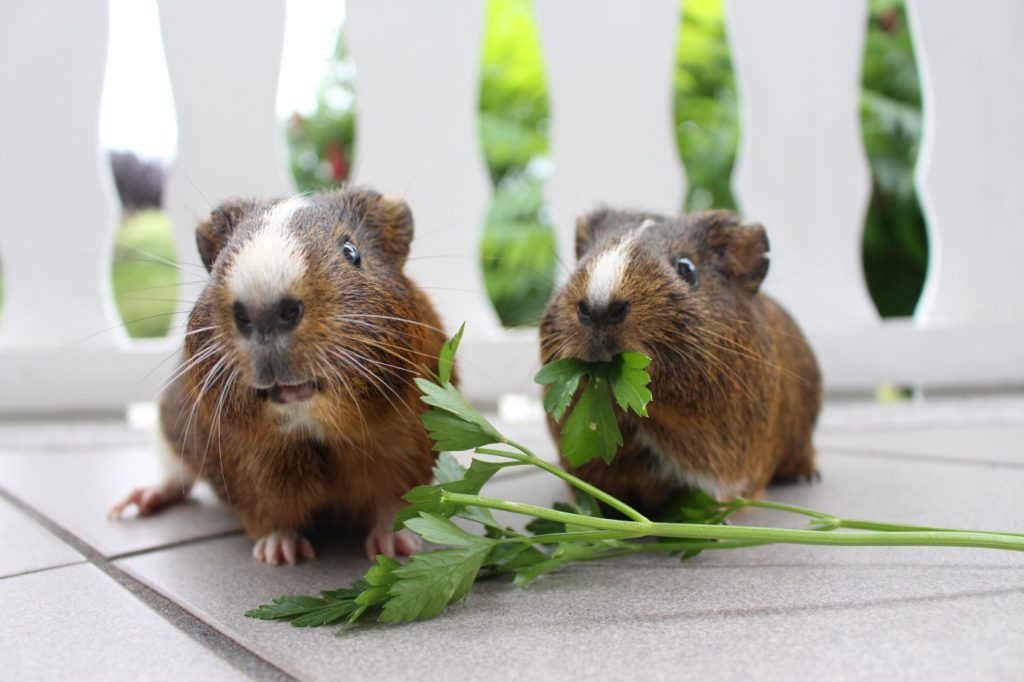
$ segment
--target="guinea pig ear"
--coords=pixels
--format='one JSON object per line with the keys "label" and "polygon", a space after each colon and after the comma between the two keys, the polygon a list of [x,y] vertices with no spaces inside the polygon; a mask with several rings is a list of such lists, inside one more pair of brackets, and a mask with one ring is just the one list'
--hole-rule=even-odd
{"label": "guinea pig ear", "polygon": [[407,203],[402,199],[394,195],[381,195],[378,200],[377,210],[380,217],[382,227],[383,247],[386,252],[394,258],[399,267],[403,266],[409,254],[414,233],[414,222],[411,210]]}
{"label": "guinea pig ear", "polygon": [[196,242],[201,259],[208,272],[212,271],[213,265],[218,255],[230,238],[237,226],[256,205],[256,200],[233,200],[224,203],[214,209],[208,219],[199,223],[196,229]]}
{"label": "guinea pig ear", "polygon": [[710,211],[699,216],[707,227],[709,249],[717,256],[721,270],[739,283],[742,288],[752,293],[757,292],[767,273],[769,266],[769,243],[763,226],[757,223],[745,222],[732,211]]}
{"label": "guinea pig ear", "polygon": [[613,211],[606,208],[600,208],[578,217],[576,221],[576,230],[575,249],[577,261],[581,260],[587,253],[599,240],[601,236],[607,229],[612,222]]}

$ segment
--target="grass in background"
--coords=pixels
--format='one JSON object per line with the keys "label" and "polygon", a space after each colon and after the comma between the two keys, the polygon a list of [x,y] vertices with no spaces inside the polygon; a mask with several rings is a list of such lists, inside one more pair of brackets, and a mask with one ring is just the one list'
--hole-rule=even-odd
{"label": "grass in background", "polygon": [[543,184],[548,177],[549,155],[547,91],[539,35],[531,3],[525,0],[490,0],[487,5],[481,74],[479,130],[482,148],[494,187],[494,193],[485,223],[482,247],[482,264],[485,287],[500,320],[506,327],[536,325],[552,293],[555,262],[555,239],[548,212],[544,209]]}
{"label": "grass in background", "polygon": [[176,259],[175,248],[169,219],[163,211],[147,210],[127,216],[118,229],[115,245],[112,281],[116,305],[127,332],[132,337],[161,337],[167,334],[173,313],[181,307],[177,300],[178,272],[172,264]]}
{"label": "grass in background", "polygon": [[920,146],[922,122],[920,84],[903,0],[872,0],[863,69],[863,92],[861,102],[861,124],[873,181],[872,194],[863,235],[863,262],[868,288],[879,312],[884,317],[912,315],[922,290],[928,265],[928,244],[924,218],[916,196],[913,173]]}

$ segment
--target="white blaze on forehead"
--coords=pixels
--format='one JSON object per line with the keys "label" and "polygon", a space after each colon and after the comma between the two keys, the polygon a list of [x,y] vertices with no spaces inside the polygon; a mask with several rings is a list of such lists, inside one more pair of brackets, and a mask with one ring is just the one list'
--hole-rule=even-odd
{"label": "white blaze on forehead", "polygon": [[249,302],[272,301],[287,293],[293,284],[305,274],[306,268],[305,256],[299,242],[288,228],[291,219],[296,211],[308,205],[303,197],[295,197],[272,206],[266,213],[263,223],[235,255],[230,264],[227,280],[228,286],[236,298]]}
{"label": "white blaze on forehead", "polygon": [[596,308],[607,305],[611,300],[622,279],[629,262],[631,244],[636,237],[649,227],[655,224],[654,220],[646,219],[639,227],[632,230],[617,244],[613,247],[600,254],[590,266],[587,293],[587,301],[590,306]]}

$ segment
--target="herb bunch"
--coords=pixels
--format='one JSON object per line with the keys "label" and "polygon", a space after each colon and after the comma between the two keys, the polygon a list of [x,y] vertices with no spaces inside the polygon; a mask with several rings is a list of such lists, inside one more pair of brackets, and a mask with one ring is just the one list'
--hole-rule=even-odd
{"label": "herb bunch", "polygon": [[[733,549],[767,544],[960,546],[1024,551],[1024,534],[935,528],[849,519],[786,504],[741,498],[723,503],[697,490],[681,490],[670,506],[670,519],[653,521],[625,503],[537,456],[526,446],[506,438],[451,385],[452,368],[462,329],[440,351],[438,380],[415,379],[423,400],[431,409],[421,416],[438,452],[470,450],[497,460],[474,459],[467,469],[446,453],[439,456],[434,471],[437,484],[416,487],[404,496],[408,503],[395,522],[441,548],[415,554],[404,564],[381,555],[363,577],[348,588],[322,592],[320,596],[281,596],[244,614],[253,618],[288,621],[297,626],[340,625],[339,633],[365,621],[399,623],[432,618],[467,595],[477,580],[510,574],[520,588],[542,575],[572,562],[607,559],[635,553],[662,552],[688,559],[706,550]],[[587,383],[563,426],[563,451],[575,466],[597,456],[609,462],[622,442],[611,401],[644,417],[651,397],[646,356],[628,352],[605,364],[561,360],[544,367],[536,377],[539,383],[551,384],[545,400],[546,409],[561,422],[584,379]],[[480,495],[485,484],[502,469],[530,465],[560,478],[576,490],[575,502],[546,508]],[[799,514],[809,519],[808,530],[723,525],[730,515],[747,506]],[[498,523],[491,510],[501,510],[531,518],[524,534]],[[481,534],[470,533],[454,523],[455,518],[479,525]],[[625,516],[625,520],[604,517],[599,502]]]}

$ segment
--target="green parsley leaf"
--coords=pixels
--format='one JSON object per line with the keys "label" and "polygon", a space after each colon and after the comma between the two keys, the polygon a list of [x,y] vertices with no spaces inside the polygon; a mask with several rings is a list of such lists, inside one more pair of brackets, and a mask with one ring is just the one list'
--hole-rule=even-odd
{"label": "green parsley leaf", "polygon": [[630,410],[643,417],[648,417],[646,406],[652,399],[652,393],[647,387],[650,382],[650,377],[646,370],[650,363],[650,358],[640,353],[632,352],[625,352],[620,355],[616,364],[616,371],[610,372],[610,382],[617,402],[622,410]]}
{"label": "green parsley leaf", "polygon": [[433,468],[434,477],[440,483],[446,483],[461,479],[465,476],[466,470],[459,463],[454,456],[446,452],[442,452],[438,457]]}
{"label": "green parsley leaf", "polygon": [[[543,367],[535,376],[535,381],[549,386],[544,397],[545,410],[558,422],[562,423],[562,453],[572,466],[579,466],[598,456],[610,463],[623,441],[609,394],[614,395],[615,401],[623,411],[631,411],[645,418],[648,414],[646,407],[653,397],[648,387],[651,378],[646,371],[651,359],[640,353],[625,351],[606,363],[590,363],[571,358],[555,361]],[[568,418],[563,421],[563,417],[577,395],[577,402]],[[579,394],[580,381],[586,377],[588,382]]]}
{"label": "green parsley leaf", "polygon": [[431,543],[444,545],[467,547],[472,545],[480,540],[479,536],[472,535],[457,526],[447,518],[424,512],[420,514],[418,518],[413,518],[406,521],[404,526]]}
{"label": "green parsley leaf", "polygon": [[476,542],[467,546],[420,553],[412,556],[407,564],[395,570],[394,575],[399,579],[390,587],[390,597],[383,607],[379,621],[393,623],[429,619],[439,614],[446,606],[465,597],[472,586],[493,543],[485,538],[478,538]]}
{"label": "green parsley leaf", "polygon": [[589,364],[572,358],[568,358],[553,362],[543,367],[535,376],[535,382],[542,384],[552,384],[544,397],[544,409],[553,416],[555,420],[560,422],[564,414],[576,392],[581,378],[588,374]]}
{"label": "green parsley leaf", "polygon": [[[285,596],[274,598],[271,604],[262,605],[245,613],[246,617],[268,620],[282,620],[290,622],[297,627],[305,627],[326,625],[348,619],[357,608],[355,598],[361,590],[351,589],[332,593],[324,593],[321,598],[297,595]],[[332,594],[337,596],[327,596]]]}
{"label": "green parsley leaf", "polygon": [[572,466],[579,467],[597,456],[609,464],[624,441],[618,428],[606,380],[600,375],[589,380],[580,397],[575,408],[562,426],[562,453]]}
{"label": "green parsley leaf", "polygon": [[[427,486],[419,486],[406,493],[402,498],[411,504],[399,512],[395,527],[400,528],[407,520],[415,518],[424,512],[449,517],[460,511],[458,507],[449,503],[442,502],[442,493],[446,491],[475,495],[479,493],[488,480],[503,468],[516,465],[516,462],[488,462],[474,459],[470,467],[461,479]],[[473,518],[484,524],[499,527],[488,510],[480,509],[479,518]]]}
{"label": "green parsley leaf", "polygon": [[463,323],[458,332],[449,340],[443,344],[439,354],[438,369],[438,383],[443,385],[450,383],[454,364],[454,358],[461,341],[465,328],[465,323]]}
{"label": "green parsley leaf", "polygon": [[[421,378],[415,378],[415,382],[421,393],[421,400],[435,409],[421,415],[421,420],[430,432],[430,437],[435,441],[434,450],[455,450],[468,449],[502,441],[502,436],[476,409],[471,406],[455,387],[448,383],[442,386]],[[453,444],[459,447],[448,447]],[[459,423],[453,417],[464,423]],[[476,443],[467,446],[466,443]]]}

